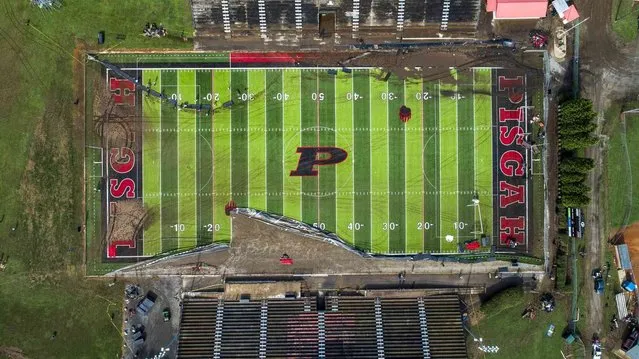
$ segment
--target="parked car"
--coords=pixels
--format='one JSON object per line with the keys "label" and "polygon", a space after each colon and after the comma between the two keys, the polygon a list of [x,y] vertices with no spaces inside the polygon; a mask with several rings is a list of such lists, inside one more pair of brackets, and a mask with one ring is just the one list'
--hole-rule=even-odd
{"label": "parked car", "polygon": [[629,336],[623,341],[621,348],[622,350],[627,351],[636,345],[639,338],[639,332],[636,328],[634,329],[633,329]]}
{"label": "parked car", "polygon": [[593,348],[593,359],[601,359],[602,357],[602,353],[601,346],[599,345],[594,345]]}
{"label": "parked car", "polygon": [[605,284],[603,278],[599,277],[595,279],[594,284],[594,291],[599,294],[601,294],[604,292],[604,288]]}
{"label": "parked car", "polygon": [[553,334],[555,329],[555,325],[554,324],[550,324],[547,331],[546,335],[549,337],[551,337]]}
{"label": "parked car", "polygon": [[593,359],[600,359],[602,358],[602,354],[601,343],[599,339],[597,338],[596,337],[593,341],[592,346],[592,355]]}

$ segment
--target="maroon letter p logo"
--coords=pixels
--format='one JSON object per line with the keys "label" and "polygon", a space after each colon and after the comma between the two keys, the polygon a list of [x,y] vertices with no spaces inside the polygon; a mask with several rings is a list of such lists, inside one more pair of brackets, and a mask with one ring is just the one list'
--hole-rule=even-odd
{"label": "maroon letter p logo", "polygon": [[[296,152],[301,154],[300,156],[296,170],[290,172],[290,176],[317,176],[318,171],[314,169],[315,166],[324,165],[337,164],[343,161],[347,158],[347,152],[341,148],[333,147],[298,147]],[[319,154],[326,154],[326,157],[322,156],[320,158]]]}

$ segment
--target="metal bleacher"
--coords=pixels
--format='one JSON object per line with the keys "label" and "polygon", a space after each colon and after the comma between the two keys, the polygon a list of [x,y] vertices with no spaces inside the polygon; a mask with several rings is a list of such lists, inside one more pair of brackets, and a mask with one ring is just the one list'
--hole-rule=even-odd
{"label": "metal bleacher", "polygon": [[335,13],[335,31],[341,39],[376,36],[392,38],[426,35],[427,28],[443,32],[456,30],[470,32],[475,31],[479,15],[480,0],[305,0],[191,0],[193,20],[197,32],[210,36],[219,36],[234,37],[246,39],[252,36],[260,36],[266,39],[281,38],[312,38],[318,36],[318,28],[320,13]]}
{"label": "metal bleacher", "polygon": [[385,353],[387,358],[409,358],[424,357],[418,304],[416,298],[385,298],[382,302],[384,345]]}
{"label": "metal bleacher", "polygon": [[194,297],[184,298],[177,356],[183,358],[279,358],[287,357],[304,358],[463,358],[467,357],[464,332],[462,328],[459,298],[455,294],[410,298],[331,296],[325,298],[325,310],[318,311],[316,298],[248,300],[236,301]]}
{"label": "metal bleacher", "polygon": [[218,305],[218,299],[198,298],[189,298],[187,304],[183,308],[181,315],[181,322],[179,338],[180,348],[180,358],[196,358],[211,357],[214,350],[214,341],[216,321],[216,316]]}
{"label": "metal bleacher", "polygon": [[325,313],[326,339],[326,358],[366,358],[377,357],[377,348],[374,298],[348,297],[329,297]]}

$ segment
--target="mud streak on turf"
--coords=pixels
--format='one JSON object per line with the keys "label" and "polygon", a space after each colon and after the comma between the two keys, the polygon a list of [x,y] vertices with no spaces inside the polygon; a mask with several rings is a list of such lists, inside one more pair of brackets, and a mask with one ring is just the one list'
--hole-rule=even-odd
{"label": "mud streak on turf", "polygon": [[474,218],[475,208],[471,206],[474,192],[474,180],[475,176],[474,159],[475,154],[474,145],[474,134],[475,130],[474,123],[472,77],[462,76],[460,73],[460,79],[464,81],[458,85],[459,93],[462,97],[457,101],[458,117],[458,154],[458,171],[459,175],[458,190],[459,219],[460,223],[464,223],[463,228],[459,228],[458,234],[461,242],[471,240],[475,238],[473,232],[479,231],[479,228],[475,229],[475,223]]}
{"label": "mud streak on turf", "polygon": [[361,130],[355,130],[353,143],[354,149],[353,157],[354,165],[354,189],[355,193],[354,200],[354,223],[359,224],[360,229],[355,231],[355,246],[366,251],[371,251],[371,172],[371,148],[370,131],[364,131],[360,129],[370,129],[371,125],[370,102],[370,77],[369,70],[360,70],[354,72],[353,79],[353,92],[362,96],[362,99],[354,102],[354,127]]}
{"label": "mud streak on turf", "polygon": [[[161,151],[162,165],[161,190],[163,194],[162,201],[162,252],[165,252],[177,249],[178,245],[178,238],[176,229],[173,226],[177,225],[178,217],[178,198],[177,194],[178,190],[177,135],[177,111],[175,107],[167,102],[162,102],[161,116],[162,120],[162,136],[161,140],[162,146]],[[177,93],[177,72],[174,70],[163,70],[161,74],[161,84],[162,92],[170,96]]]}
{"label": "mud streak on turf", "polygon": [[[198,237],[197,244],[198,246],[212,243],[214,230],[213,225],[213,198],[209,195],[213,193],[213,181],[212,177],[213,173],[212,124],[212,113],[203,110],[197,113],[197,186],[197,202],[198,213],[197,217]],[[198,70],[196,74],[196,96],[199,103],[212,105],[212,101],[207,101],[206,96],[212,92],[212,74],[210,70]]]}
{"label": "mud streak on turf", "polygon": [[249,206],[248,199],[248,113],[247,100],[242,100],[242,95],[248,93],[247,80],[248,78],[246,70],[233,70],[231,73],[231,93],[234,103],[231,112],[231,155],[232,187],[233,199],[238,207],[245,207]]}
{"label": "mud streak on turf", "polygon": [[[319,92],[324,94],[324,100],[319,101],[319,145],[331,147],[335,145],[335,76],[327,73],[327,71],[320,71],[318,75],[319,84],[318,82]],[[323,166],[319,166],[318,170],[319,190],[320,194],[319,199],[319,222],[325,226],[325,230],[331,232],[335,232],[336,228],[336,197],[335,193],[336,179],[336,166],[347,164],[341,163],[336,165]]]}
{"label": "mud streak on turf", "polygon": [[437,252],[440,250],[439,233],[440,232],[439,201],[440,176],[439,169],[440,156],[439,147],[439,104],[439,85],[435,82],[424,82],[424,92],[429,94],[432,97],[424,103],[424,156],[424,201],[425,205],[424,212],[423,221],[426,227],[424,230],[424,252]]}
{"label": "mud streak on turf", "polygon": [[[318,101],[312,98],[314,92],[317,97],[318,82],[316,70],[302,70],[301,101],[301,136],[302,146],[318,146],[318,137],[317,128],[318,122],[317,113]],[[302,221],[311,225],[318,222],[318,200],[317,196],[318,188],[318,180],[317,176],[304,176],[302,180]]]}
{"label": "mud streak on turf", "polygon": [[[282,70],[267,70],[266,75],[266,121],[268,132],[266,135],[267,146],[266,150],[267,180],[267,208],[268,212],[278,214],[283,214],[283,196],[279,194],[283,191],[283,135],[282,131],[283,123],[283,102],[289,100],[283,97],[283,77]],[[280,97],[278,101],[278,93]]]}
{"label": "mud streak on turf", "polygon": [[389,236],[389,253],[405,253],[406,248],[405,205],[405,124],[399,120],[399,111],[404,99],[404,91],[403,80],[393,75],[388,82],[388,89],[389,97],[388,106],[389,130],[388,134],[389,166],[389,222],[388,226]]}

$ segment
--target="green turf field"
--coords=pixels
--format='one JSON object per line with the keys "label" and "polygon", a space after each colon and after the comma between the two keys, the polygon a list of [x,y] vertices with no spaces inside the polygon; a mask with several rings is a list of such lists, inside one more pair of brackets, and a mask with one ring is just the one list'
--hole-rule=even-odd
{"label": "green turf field", "polygon": [[[142,100],[143,127],[142,146],[142,199],[154,219],[144,233],[144,255],[151,255],[176,249],[181,250],[213,242],[228,242],[231,237],[231,220],[224,212],[225,204],[232,200],[240,207],[249,207],[287,216],[335,233],[354,247],[375,253],[457,252],[458,244],[492,230],[493,146],[491,69],[477,69],[458,74],[445,81],[425,82],[420,79],[402,80],[394,76],[383,82],[381,71],[373,69],[353,69],[352,73],[329,74],[326,69],[279,68],[275,69],[141,69],[142,81],[180,102],[210,103],[214,109],[211,114],[180,109],[145,94]],[[298,165],[297,147],[332,146],[344,149],[349,155],[345,161],[335,165],[317,166],[318,176],[297,177],[289,175]],[[402,104],[412,109],[412,118],[406,123],[400,122],[398,114]],[[482,199],[479,207],[471,205],[475,193]],[[227,109],[221,105],[231,99],[235,104]]]}

